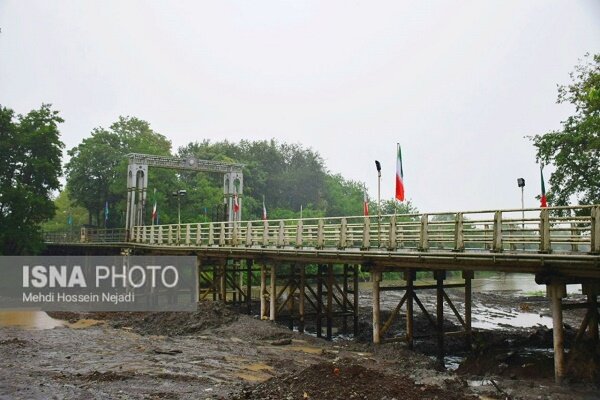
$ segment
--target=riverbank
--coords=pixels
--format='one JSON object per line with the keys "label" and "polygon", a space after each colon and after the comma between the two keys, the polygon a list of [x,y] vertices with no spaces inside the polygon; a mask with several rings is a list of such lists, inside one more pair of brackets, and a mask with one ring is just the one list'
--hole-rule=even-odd
{"label": "riverbank", "polygon": [[[290,331],[286,327],[239,313],[219,303],[201,302],[196,313],[138,313],[52,314],[59,323],[28,327],[0,326],[0,358],[4,361],[0,373],[0,399],[92,398],[149,399],[306,399],[393,399],[442,399],[494,398],[535,399],[599,399],[594,384],[572,382],[560,388],[553,384],[551,365],[551,331],[542,325],[514,327],[505,322],[522,320],[522,314],[543,316],[548,311],[546,298],[512,293],[474,293],[474,319],[481,320],[502,321],[493,332],[485,330],[475,335],[475,350],[466,354],[463,340],[447,340],[446,370],[440,371],[435,361],[435,347],[425,339],[416,342],[414,352],[401,343],[373,346],[368,339],[370,311],[367,307],[371,295],[365,289],[360,297],[362,339],[350,340],[341,335],[331,342]],[[391,292],[383,300],[388,311],[396,299]],[[393,334],[402,334],[403,322],[401,317],[392,329]],[[433,300],[425,291],[421,297],[426,307],[431,307]],[[577,323],[578,316],[570,312],[566,316],[567,325]],[[460,291],[450,291],[451,298],[458,300]],[[523,358],[528,351],[533,357]]]}

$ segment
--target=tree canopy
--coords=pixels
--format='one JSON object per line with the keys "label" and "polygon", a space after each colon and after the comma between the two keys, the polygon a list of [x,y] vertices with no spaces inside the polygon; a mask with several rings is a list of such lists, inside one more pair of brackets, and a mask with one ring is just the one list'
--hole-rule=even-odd
{"label": "tree canopy", "polygon": [[[88,224],[101,225],[103,220],[100,216],[107,202],[109,203],[110,226],[124,226],[124,216],[126,192],[125,181],[127,166],[126,154],[134,152],[161,155],[170,155],[171,143],[166,137],[152,130],[148,122],[132,117],[118,117],[120,118],[107,129],[100,127],[93,130],[90,137],[86,138],[77,146],[68,151],[71,160],[65,166],[67,181],[67,188],[74,205],[84,207],[88,212]],[[174,178],[174,171],[154,170],[148,175],[155,185],[161,185],[161,189],[165,189]]]}
{"label": "tree canopy", "polygon": [[558,103],[572,103],[575,107],[575,114],[562,121],[562,129],[549,132],[543,135],[536,135],[532,139],[537,151],[537,159],[544,164],[554,164],[556,169],[550,177],[549,182],[551,189],[548,194],[549,201],[553,205],[568,205],[574,197],[579,204],[595,204],[600,203],[600,53],[593,56],[586,55],[585,60],[580,63],[570,75],[573,82],[568,85],[560,85],[558,89]]}
{"label": "tree canopy", "polygon": [[0,227],[0,254],[9,255],[36,253],[43,245],[40,228],[40,224],[54,216],[55,206],[50,196],[53,191],[58,189],[60,185],[58,179],[61,174],[61,152],[64,145],[60,140],[58,126],[63,120],[57,111],[52,110],[50,105],[44,104],[37,110],[33,110],[25,115],[15,115],[14,110],[0,106]]}
{"label": "tree canopy", "polygon": [[[362,215],[364,184],[329,173],[320,155],[312,149],[296,144],[281,143],[274,140],[249,141],[243,140],[238,143],[226,141],[213,142],[204,140],[181,146],[174,155],[180,157],[193,156],[200,159],[233,162],[244,164],[243,219],[260,219],[262,215],[262,204],[264,198],[269,218],[299,218],[301,209],[304,217],[313,217],[351,215]],[[73,202],[73,206],[83,206],[89,213],[88,223],[102,226],[103,221],[100,217],[106,201],[110,206],[108,226],[123,227],[126,193],[126,153],[133,152],[163,155],[171,155],[171,143],[163,136],[153,131],[147,122],[134,118],[122,117],[107,129],[97,128],[80,144],[68,152],[71,158],[66,167],[68,196]],[[149,223],[151,210],[156,198],[160,224],[177,222],[178,199],[170,194],[181,189],[187,190],[187,196],[181,198],[181,222],[199,222],[223,219],[223,177],[219,174],[149,168],[148,201],[144,219]]]}

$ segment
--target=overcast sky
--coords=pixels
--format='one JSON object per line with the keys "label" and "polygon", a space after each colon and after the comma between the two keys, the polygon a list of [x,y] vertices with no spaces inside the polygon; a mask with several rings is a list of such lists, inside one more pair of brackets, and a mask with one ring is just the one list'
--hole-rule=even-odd
{"label": "overcast sky", "polygon": [[381,160],[383,168],[382,197],[393,197],[396,142],[402,143],[407,197],[422,211],[465,210],[520,207],[517,177],[527,179],[525,206],[538,206],[535,196],[540,193],[539,168],[535,163],[535,149],[524,137],[554,129],[573,111],[568,105],[556,105],[556,83],[569,83],[569,71],[586,52],[600,52],[600,1],[347,1],[139,1],[0,1],[0,103],[21,113],[51,102],[66,121],[60,129],[67,149],[77,145],[94,127],[110,125],[120,115],[135,116],[149,121],[154,129],[171,139],[175,149],[193,140],[276,139],[312,147],[322,155],[329,170],[350,179],[366,182],[372,196],[376,196],[377,180],[373,159]]}

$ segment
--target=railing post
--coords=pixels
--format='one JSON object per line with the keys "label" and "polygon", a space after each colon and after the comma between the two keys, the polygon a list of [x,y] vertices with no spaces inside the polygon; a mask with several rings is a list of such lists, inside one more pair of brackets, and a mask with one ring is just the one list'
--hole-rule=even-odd
{"label": "railing post", "polygon": [[280,221],[279,226],[278,232],[277,247],[284,247],[285,245],[285,225],[283,221]]}
{"label": "railing post", "polygon": [[[302,220],[299,220],[298,223],[296,231],[296,248],[301,248],[303,245],[303,224]],[[304,268],[304,266],[301,267]]]}
{"label": "railing post", "polygon": [[420,237],[419,250],[422,251],[426,251],[429,249],[428,232],[428,214],[423,214],[421,218]]}
{"label": "railing post", "polygon": [[150,230],[150,244],[154,244],[155,242],[155,230],[154,225],[151,225]]}
{"label": "railing post", "polygon": [[502,252],[503,248],[502,227],[502,211],[496,211],[494,215],[493,231],[492,246],[492,252]]}
{"label": "railing post", "polygon": [[549,211],[547,208],[543,208],[540,213],[540,253],[550,253],[551,251],[550,223],[549,218]]}
{"label": "railing post", "polygon": [[578,226],[577,223],[571,223],[571,240],[572,242],[571,247],[571,251],[574,252],[578,252],[578,249],[579,251],[577,240],[579,239],[578,228],[577,230]]}
{"label": "railing post", "polygon": [[388,250],[393,251],[397,250],[397,243],[396,222],[396,216],[394,215],[390,217],[389,239],[388,246]]}
{"label": "railing post", "polygon": [[269,243],[269,226],[268,221],[265,220],[263,224],[263,232],[262,245],[263,247],[267,247]]}
{"label": "railing post", "polygon": [[251,247],[253,244],[253,240],[252,223],[250,222],[247,223],[246,236],[246,245],[247,247]]}
{"label": "railing post", "polygon": [[80,242],[82,242],[82,243],[87,241],[87,231],[85,227],[82,227],[80,230]]}
{"label": "railing post", "polygon": [[209,225],[208,244],[208,246],[213,246],[214,244],[214,223],[211,222]]}
{"label": "railing post", "polygon": [[158,244],[162,244],[163,242],[163,229],[162,225],[158,227]]}
{"label": "railing post", "polygon": [[363,228],[363,242],[362,249],[367,251],[370,247],[370,219],[367,215],[364,219]]}
{"label": "railing post", "polygon": [[319,219],[318,221],[317,240],[317,248],[320,249],[324,248],[324,223],[323,219]]}
{"label": "railing post", "polygon": [[201,225],[199,222],[196,227],[196,245],[201,245],[202,241],[201,232]]}
{"label": "railing post", "polygon": [[338,247],[340,249],[345,249],[347,244],[347,221],[346,217],[341,219],[340,229],[340,233]]}
{"label": "railing post", "polygon": [[173,227],[174,226],[170,225],[168,227],[168,239],[167,243],[170,245],[173,244]]}
{"label": "railing post", "polygon": [[231,223],[233,223],[232,234],[231,242],[232,246],[237,246],[238,244],[238,225],[235,221]]}
{"label": "railing post", "polygon": [[186,235],[185,244],[189,246],[191,242],[191,228],[190,224],[186,224]]}
{"label": "railing post", "polygon": [[455,223],[455,251],[463,252],[465,248],[464,237],[464,217],[462,213],[457,213]]}
{"label": "railing post", "polygon": [[591,253],[597,254],[600,253],[600,206],[596,206],[591,209],[591,245],[590,249]]}
{"label": "railing post", "polygon": [[219,241],[218,242],[219,246],[223,246],[226,244],[225,237],[226,230],[225,229],[225,224],[223,221],[220,225]]}

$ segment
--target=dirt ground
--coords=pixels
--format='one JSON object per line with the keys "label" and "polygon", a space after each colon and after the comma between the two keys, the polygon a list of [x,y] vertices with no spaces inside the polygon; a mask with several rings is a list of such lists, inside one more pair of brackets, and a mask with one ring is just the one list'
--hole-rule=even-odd
{"label": "dirt ground", "polygon": [[[369,343],[369,310],[362,313],[360,340],[347,340],[342,336],[331,342],[290,331],[286,327],[239,313],[219,303],[202,302],[195,313],[100,313],[80,315],[57,313],[51,315],[70,322],[52,329],[32,330],[6,326],[0,328],[0,399],[302,399],[467,399],[471,398],[512,399],[597,399],[600,392],[593,383],[573,381],[562,387],[555,386],[552,379],[551,330],[540,326],[484,331],[475,335],[473,350],[467,353],[463,340],[447,340],[448,360],[460,360],[449,370],[440,371],[435,362],[435,347],[426,339],[415,342],[415,352],[398,343],[375,347]],[[475,296],[475,312],[511,313],[517,307],[535,315],[548,312],[546,299],[534,297],[511,297],[482,293]],[[404,321],[400,318],[393,327],[391,335],[401,335]],[[580,320],[577,315],[567,315],[566,324],[576,327]],[[427,295],[422,295],[423,303],[430,306],[432,301]],[[368,305],[369,295],[364,294],[360,304]],[[426,321],[418,320],[418,326],[426,326]],[[447,323],[450,327],[457,322],[448,319]],[[394,298],[386,300],[393,304]]]}

